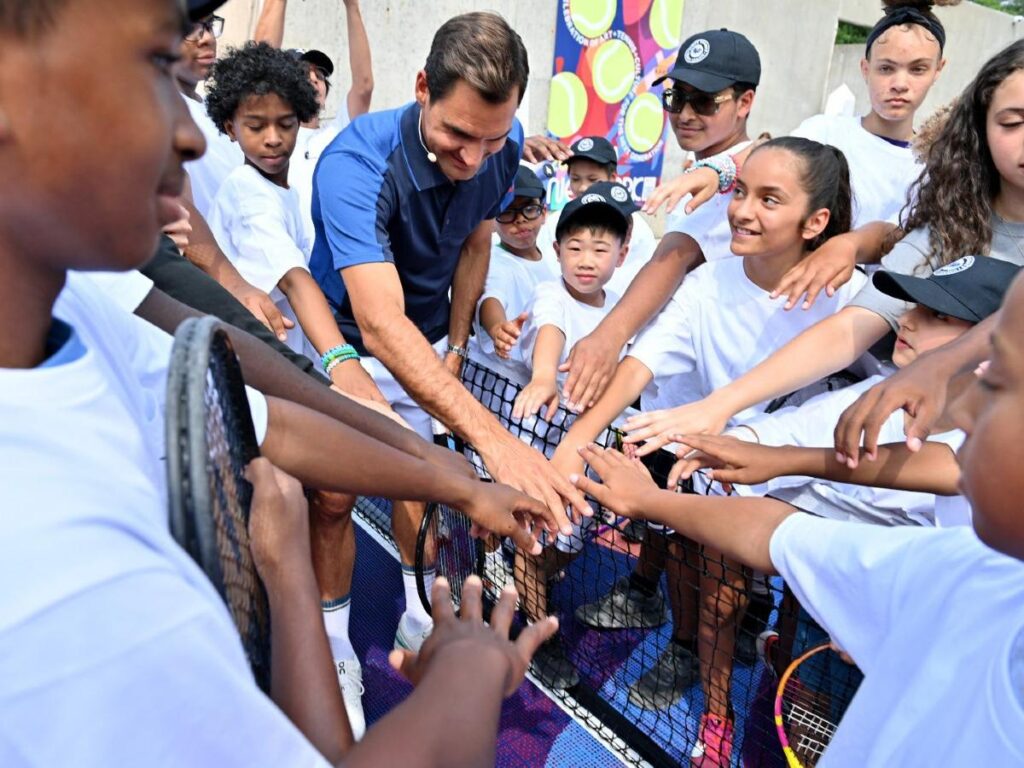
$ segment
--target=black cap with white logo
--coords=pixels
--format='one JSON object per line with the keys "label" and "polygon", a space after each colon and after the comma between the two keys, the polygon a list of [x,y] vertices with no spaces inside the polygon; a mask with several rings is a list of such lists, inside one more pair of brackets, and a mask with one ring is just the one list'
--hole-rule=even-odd
{"label": "black cap with white logo", "polygon": [[562,163],[568,164],[578,159],[586,159],[601,165],[618,164],[618,157],[612,145],[606,138],[598,136],[589,136],[578,139],[570,148],[572,155]]}
{"label": "black cap with white logo", "polygon": [[198,21],[203,19],[210,15],[219,7],[227,2],[227,0],[188,0],[188,16],[191,21]]}
{"label": "black cap with white logo", "polygon": [[291,49],[288,51],[296,60],[309,63],[323,71],[326,77],[332,76],[335,68],[333,62],[328,55],[317,49]]}
{"label": "black cap with white logo", "polygon": [[761,65],[758,52],[746,37],[741,34],[723,28],[694,35],[682,44],[672,70],[666,75],[654,81],[653,85],[657,85],[667,79],[681,82],[707,93],[716,93],[736,83],[748,83],[755,86],[759,84],[761,73]]}
{"label": "black cap with white logo", "polygon": [[556,228],[556,240],[560,240],[571,222],[584,210],[592,210],[596,205],[605,210],[610,224],[621,228],[623,232],[627,232],[630,222],[629,214],[625,213],[623,208],[625,201],[629,199],[629,192],[620,184],[608,182],[603,182],[592,186],[579,197],[572,200],[563,208]]}
{"label": "black cap with white logo", "polygon": [[529,166],[521,164],[518,169],[513,184],[513,196],[533,199],[537,199],[543,201],[546,195],[546,189],[544,184]]}
{"label": "black cap with white logo", "polygon": [[998,310],[1009,286],[1021,268],[1012,263],[991,257],[977,257],[969,255],[941,267],[927,277],[918,277],[885,271],[877,271],[872,278],[875,287],[884,293],[898,299],[919,304],[938,313],[973,323],[980,322]]}
{"label": "black cap with white logo", "polygon": [[625,216],[630,217],[635,212],[641,209],[635,202],[629,190],[622,184],[618,182],[596,182],[587,188],[587,193],[594,193],[599,194],[611,200],[614,205],[616,205]]}

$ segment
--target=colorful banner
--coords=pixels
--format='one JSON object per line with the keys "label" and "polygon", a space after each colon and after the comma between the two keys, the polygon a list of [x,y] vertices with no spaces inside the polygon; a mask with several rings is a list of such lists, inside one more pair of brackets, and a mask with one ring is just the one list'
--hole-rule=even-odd
{"label": "colorful banner", "polygon": [[[660,86],[652,90],[651,83],[671,69],[679,43],[684,0],[560,0],[561,12],[556,29],[554,64],[550,93],[547,125],[549,134],[569,144],[582,136],[605,136],[618,151],[620,176],[638,201],[644,201],[660,180],[664,145],[670,129],[660,101]],[[548,198],[552,209],[560,209],[566,201],[567,179],[564,166],[552,165],[548,170]]]}

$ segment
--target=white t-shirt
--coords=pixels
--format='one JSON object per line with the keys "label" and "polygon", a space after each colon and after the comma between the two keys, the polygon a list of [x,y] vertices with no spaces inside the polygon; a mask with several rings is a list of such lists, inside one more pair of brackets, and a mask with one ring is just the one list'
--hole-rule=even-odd
{"label": "white t-shirt", "polygon": [[795,514],[781,524],[770,541],[771,561],[809,613],[854,660],[865,677],[822,760],[819,768],[878,766],[1007,766],[1024,764],[1024,691],[1014,691],[1012,680],[1023,681],[1024,659],[1019,643],[1024,626],[1024,563],[985,547],[970,528],[930,529],[852,525]]}
{"label": "white t-shirt", "polygon": [[307,237],[311,244],[314,239],[314,230],[312,218],[312,196],[314,171],[321,155],[328,146],[350,122],[346,108],[343,104],[338,115],[333,121],[321,122],[321,128],[315,129],[300,126],[296,145],[290,161],[288,176],[289,186],[297,191],[300,202],[300,206],[305,222]]}
{"label": "white t-shirt", "polygon": [[87,280],[97,287],[105,296],[123,310],[130,314],[134,313],[153,289],[154,285],[152,280],[137,270],[132,270],[125,272],[99,271],[81,272],[76,273],[83,279]]}
{"label": "white t-shirt", "polygon": [[[735,486],[736,492],[741,495],[770,495],[812,513],[833,519],[888,525],[915,524],[929,526],[936,525],[936,496],[932,494],[879,488],[836,482],[814,478],[790,476],[777,478],[758,486]],[[762,445],[830,448],[833,444],[833,429],[842,413],[865,392],[886,378],[878,375],[836,391],[823,393],[797,407],[787,407],[769,415],[763,415],[746,423],[756,432]],[[878,439],[879,444],[903,443],[906,439],[904,411],[896,410],[882,425]],[[965,436],[963,432],[957,430],[931,436],[929,440],[946,444],[955,453]]]}
{"label": "white t-shirt", "polygon": [[[632,215],[633,226],[629,242],[629,248],[623,265],[618,267],[606,287],[620,296],[624,295],[632,280],[653,255],[658,243],[650,226],[640,212],[636,211]],[[562,211],[559,211],[549,215],[538,236],[538,247],[542,242],[547,245],[541,249],[545,257],[551,259],[556,276],[560,275],[560,269],[554,249],[555,233]]]}
{"label": "white t-shirt", "polygon": [[[255,686],[230,616],[205,576],[169,535],[162,465],[144,417],[153,405],[156,350],[144,337],[142,320],[135,322],[71,274],[57,313],[64,318],[91,312],[85,333],[74,332],[44,366],[29,370],[0,370],[0,416],[5,438],[0,443],[0,578],[17,588],[0,589],[0,765],[11,768],[57,765],[95,766],[130,765],[165,766],[225,764],[325,765],[324,761],[284,715]],[[94,333],[117,332],[100,347]]]}
{"label": "white t-shirt", "polygon": [[861,117],[817,115],[807,119],[793,132],[794,136],[807,138],[841,149],[849,165],[854,201],[853,229],[874,221],[898,222],[899,213],[905,205],[909,188],[924,169],[911,148],[895,145],[863,129]]}
{"label": "white t-shirt", "polygon": [[[681,200],[671,214],[667,216],[665,233],[677,232],[688,235],[694,239],[700,247],[707,261],[734,256],[731,250],[732,235],[727,215],[728,206],[732,198],[732,194],[716,194],[688,216],[685,212],[685,207],[690,197]],[[749,145],[751,141],[742,141],[725,150],[731,155],[740,152]]]}
{"label": "white t-shirt", "polygon": [[296,352],[305,353],[305,337],[287,298],[277,284],[292,268],[307,270],[312,243],[307,235],[297,191],[293,188],[283,188],[266,179],[253,166],[243,165],[231,172],[222,185],[215,199],[209,218],[209,225],[220,247],[245,280],[269,295],[283,315],[297,324],[288,333],[287,345]]}
{"label": "white t-shirt", "polygon": [[244,163],[244,156],[239,146],[219,130],[207,113],[205,103],[182,95],[192,117],[203,134],[207,145],[205,153],[198,159],[184,164],[191,183],[193,201],[196,208],[205,219],[209,219],[209,212],[221,184],[233,170]]}
{"label": "white t-shirt", "polygon": [[510,254],[499,243],[492,245],[489,267],[481,299],[474,317],[475,334],[470,341],[469,350],[474,359],[520,385],[524,385],[529,379],[529,367],[522,355],[522,341],[513,346],[508,360],[500,359],[494,352],[493,340],[480,324],[479,311],[483,301],[489,298],[495,299],[502,305],[507,319],[512,320],[528,309],[533,298],[535,288],[541,283],[560,279],[558,262],[543,257],[538,261],[532,261]]}
{"label": "white t-shirt", "polygon": [[[605,287],[605,299],[603,307],[596,307],[581,303],[571,296],[560,279],[541,283],[536,288],[529,309],[529,315],[520,338],[521,351],[526,367],[532,371],[534,350],[540,329],[547,324],[557,327],[565,337],[559,364],[566,362],[574,344],[591,333],[619,300],[619,296]],[[558,373],[558,384],[560,389],[568,374]]]}
{"label": "white t-shirt", "polygon": [[[770,300],[769,293],[756,285],[745,275],[743,258],[712,259],[691,272],[657,317],[639,334],[627,353],[647,366],[654,376],[653,388],[643,394],[645,409],[672,407],[703,398],[747,372],[808,327],[840,310],[867,280],[859,270],[832,298],[822,297],[807,311],[787,312],[783,309],[785,298]],[[767,401],[742,410],[730,423],[742,423],[763,412]]]}

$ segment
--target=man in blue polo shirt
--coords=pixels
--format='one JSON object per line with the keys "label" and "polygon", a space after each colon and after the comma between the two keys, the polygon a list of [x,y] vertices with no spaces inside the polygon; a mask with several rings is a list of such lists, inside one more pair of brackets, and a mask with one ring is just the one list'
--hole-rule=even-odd
{"label": "man in blue polo shirt", "polygon": [[[416,75],[415,102],[399,109],[360,116],[324,151],[315,173],[312,212],[316,236],[310,267],[331,305],[345,338],[354,346],[391,406],[422,436],[431,440],[431,415],[477,448],[493,476],[547,503],[565,523],[566,501],[589,514],[580,494],[539,453],[509,434],[457,380],[475,308],[488,268],[493,219],[508,203],[524,140],[515,114],[528,82],[527,53],[519,36],[495,13],[470,13],[450,19],[436,33],[424,69]],[[326,609],[346,598],[352,563],[339,568],[337,553],[350,560],[355,547],[349,517],[341,515],[331,519],[315,519],[314,554]],[[406,607],[395,643],[418,645],[429,631],[428,620],[417,624],[415,580],[411,575],[419,506],[396,504],[393,525],[406,574]]]}

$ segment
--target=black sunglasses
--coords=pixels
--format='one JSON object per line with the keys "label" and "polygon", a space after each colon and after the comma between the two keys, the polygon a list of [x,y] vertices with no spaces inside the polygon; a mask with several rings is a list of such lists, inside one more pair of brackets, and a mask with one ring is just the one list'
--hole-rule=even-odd
{"label": "black sunglasses", "polygon": [[541,216],[544,210],[544,206],[537,204],[529,204],[519,208],[509,208],[503,211],[496,216],[496,220],[501,223],[513,223],[520,214],[526,221],[534,220]]}
{"label": "black sunglasses", "polygon": [[663,108],[667,112],[675,114],[681,113],[688,102],[697,115],[707,117],[715,115],[719,110],[721,104],[734,98],[733,93],[727,93],[715,95],[700,91],[686,91],[681,88],[664,88],[662,95]]}

